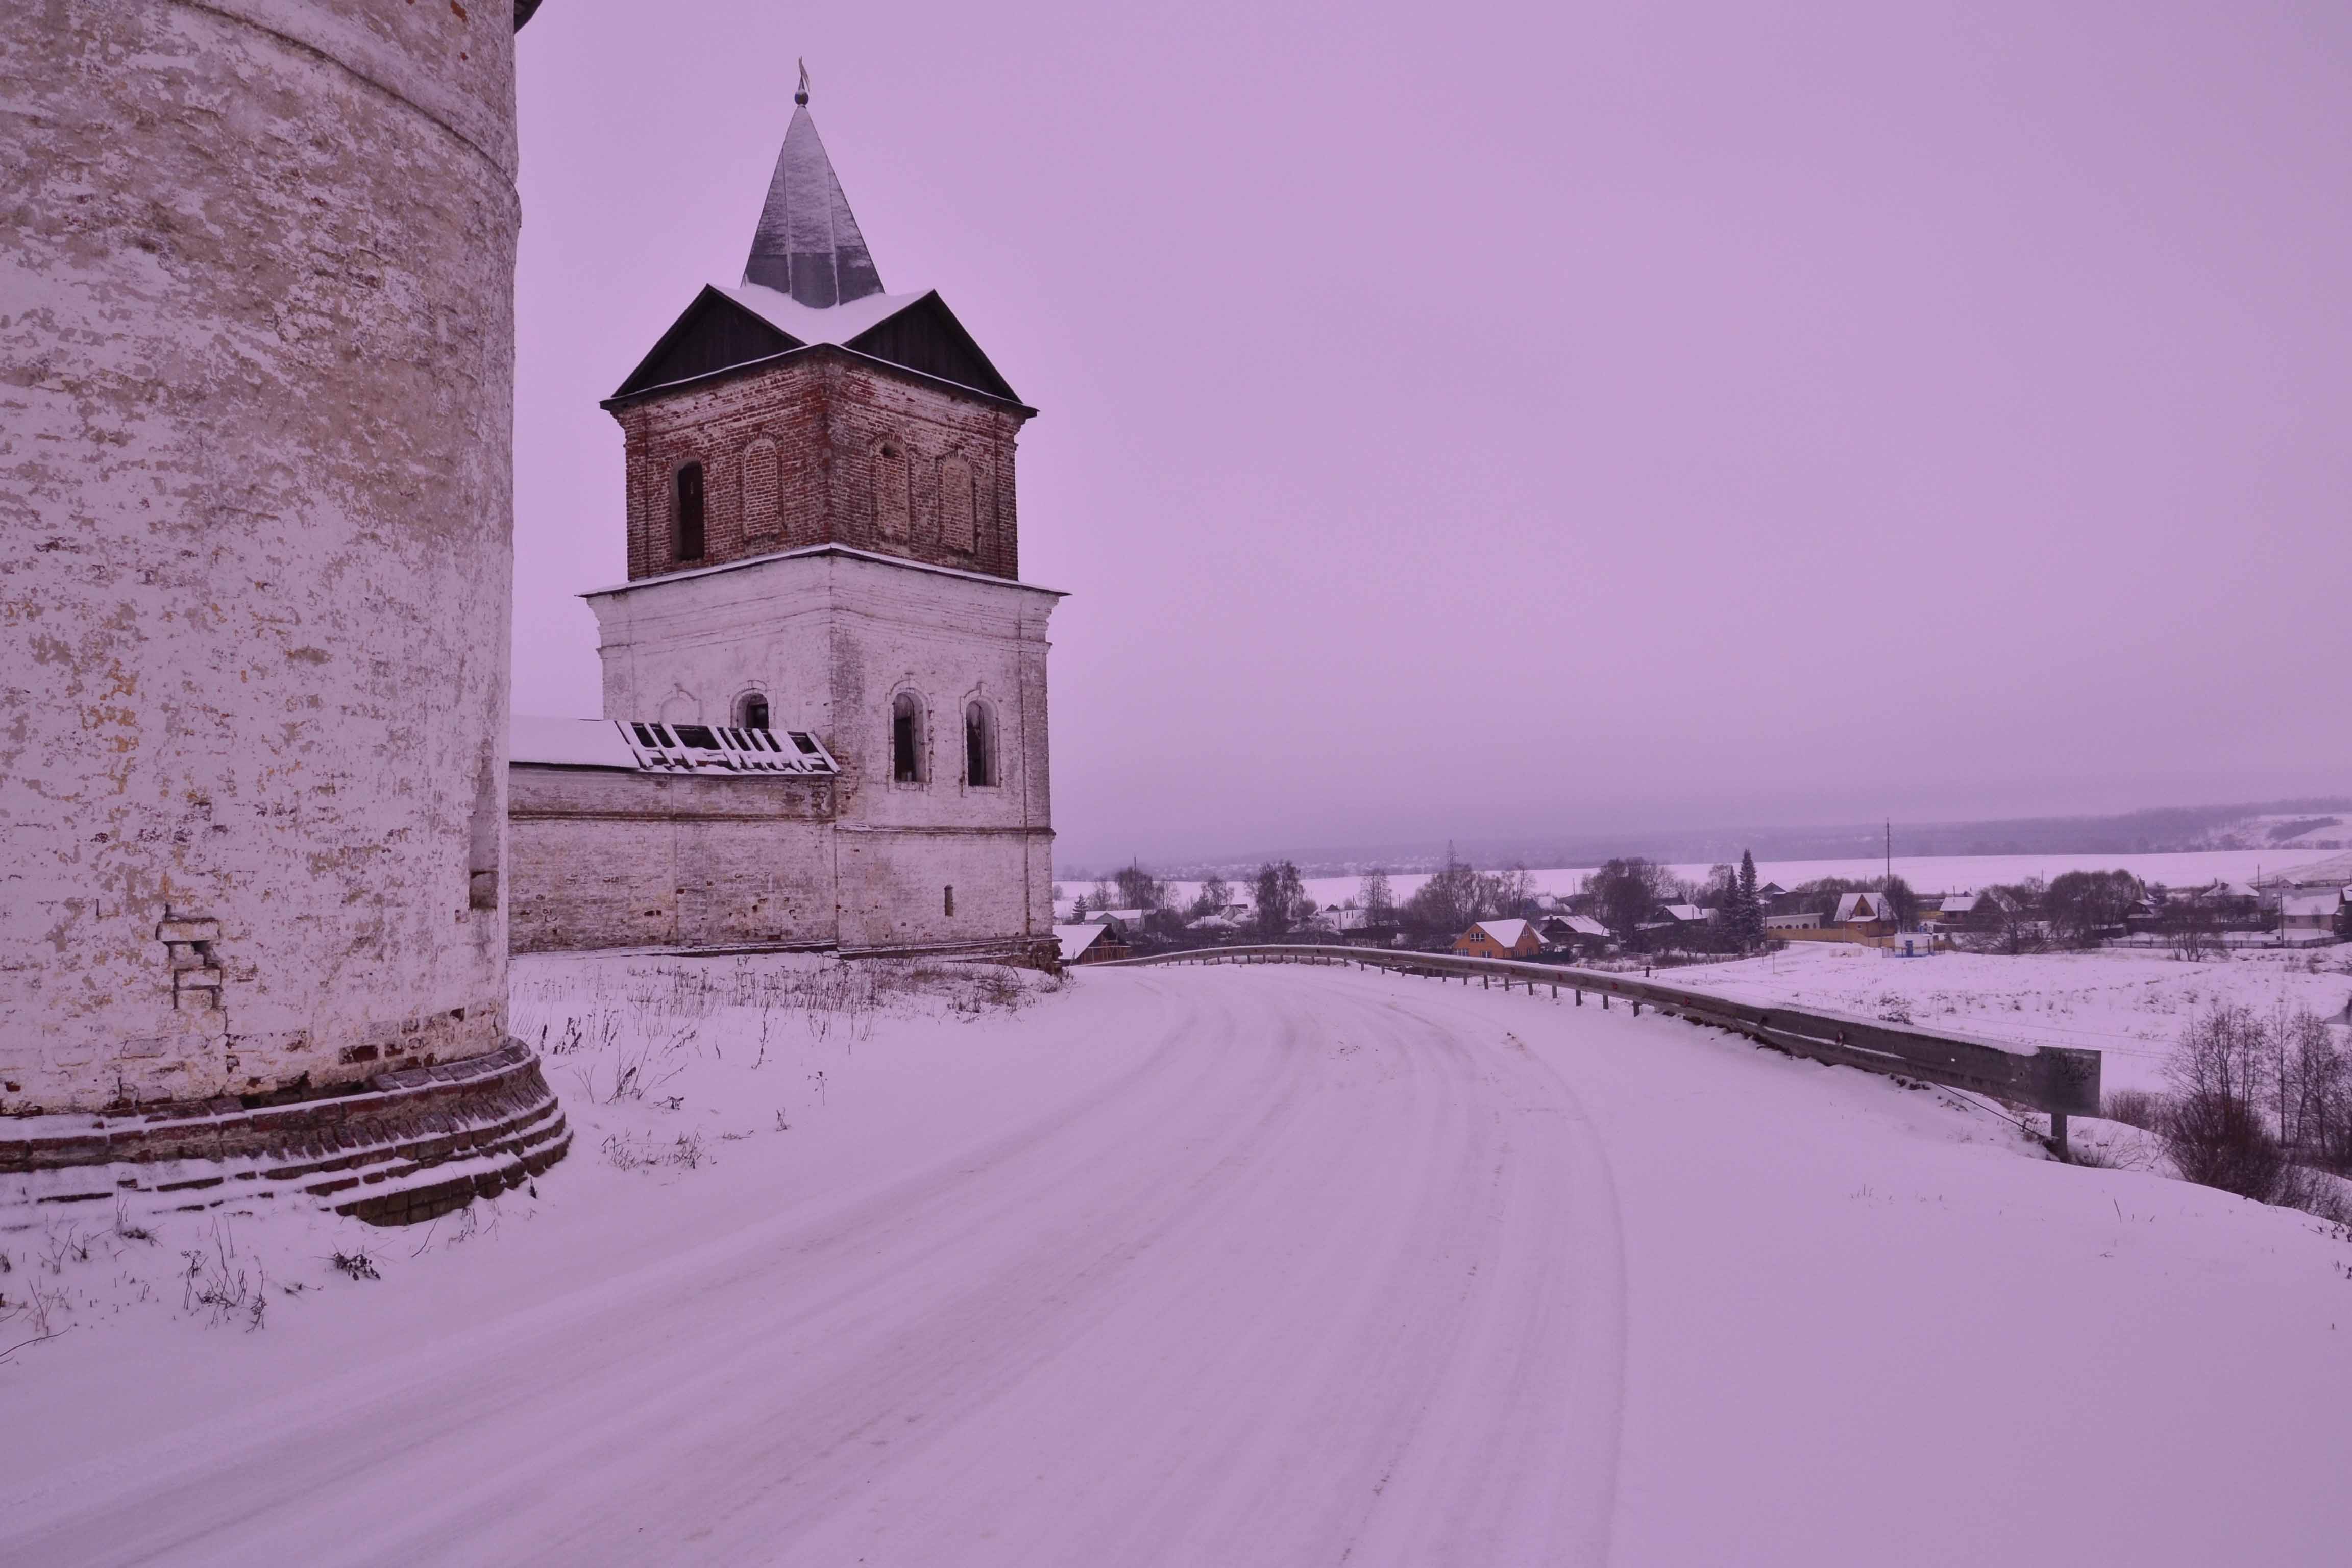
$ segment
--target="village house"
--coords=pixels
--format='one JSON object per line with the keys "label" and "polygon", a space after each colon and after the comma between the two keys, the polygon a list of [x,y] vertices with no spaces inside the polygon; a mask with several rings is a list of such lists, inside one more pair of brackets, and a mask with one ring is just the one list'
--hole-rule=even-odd
{"label": "village house", "polygon": [[2288,893],[2281,897],[2279,931],[2288,941],[2336,935],[2348,895],[2345,889],[2310,893]]}
{"label": "village house", "polygon": [[1608,928],[1589,915],[1561,914],[1543,918],[1535,922],[1546,950],[1584,957],[1596,956],[1607,950],[1613,941]]}
{"label": "village house", "polygon": [[1541,951],[1542,941],[1532,923],[1520,918],[1478,921],[1454,940],[1452,950],[1457,954],[1472,957],[1521,959],[1533,957]]}
{"label": "village house", "polygon": [[1079,964],[1107,962],[1129,956],[1131,952],[1123,927],[1114,922],[1090,922],[1059,925],[1053,928],[1059,961],[1065,964]]}
{"label": "village house", "polygon": [[1894,934],[1897,923],[1891,901],[1882,892],[1856,891],[1842,894],[1830,923],[1855,937],[1881,937]]}

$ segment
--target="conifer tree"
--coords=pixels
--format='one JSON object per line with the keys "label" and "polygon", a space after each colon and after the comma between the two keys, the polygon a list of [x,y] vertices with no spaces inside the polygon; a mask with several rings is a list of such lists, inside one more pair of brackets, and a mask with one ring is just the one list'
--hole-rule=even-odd
{"label": "conifer tree", "polygon": [[1731,925],[1735,940],[1742,952],[1751,951],[1762,944],[1765,931],[1757,874],[1751,851],[1744,849],[1735,887],[1736,890]]}

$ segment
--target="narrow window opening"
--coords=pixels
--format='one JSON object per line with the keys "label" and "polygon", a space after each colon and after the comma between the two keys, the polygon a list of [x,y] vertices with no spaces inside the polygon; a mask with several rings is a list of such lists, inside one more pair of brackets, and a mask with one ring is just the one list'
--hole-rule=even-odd
{"label": "narrow window opening", "polygon": [[944,889],[944,916],[952,918],[955,913],[955,898],[953,885],[947,885]]}
{"label": "narrow window opening", "polygon": [[738,723],[740,728],[755,731],[764,731],[770,727],[770,710],[768,700],[763,695],[751,694],[742,698],[739,705]]}
{"label": "narrow window opening", "polygon": [[965,719],[967,783],[971,786],[989,787],[998,784],[996,751],[992,712],[984,702],[974,701],[968,704]]}
{"label": "narrow window opening", "polygon": [[676,558],[681,562],[701,560],[705,553],[705,522],[704,478],[702,466],[698,462],[686,464],[677,470],[675,484],[675,531]]}
{"label": "narrow window opening", "polygon": [[920,758],[920,710],[919,702],[912,693],[901,693],[894,700],[892,713],[892,758],[894,781],[903,784],[919,784],[922,782]]}

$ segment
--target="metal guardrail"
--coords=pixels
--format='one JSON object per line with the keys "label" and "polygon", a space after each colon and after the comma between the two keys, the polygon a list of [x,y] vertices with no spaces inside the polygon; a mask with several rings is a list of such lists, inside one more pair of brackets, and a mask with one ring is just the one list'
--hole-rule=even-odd
{"label": "metal guardrail", "polygon": [[1260,944],[1186,951],[1107,962],[1096,967],[1259,963],[1345,963],[1442,979],[1480,977],[1483,983],[1549,987],[1555,997],[1567,991],[1580,1006],[1591,993],[1604,1009],[1622,999],[1638,1014],[1643,1007],[1731,1031],[1806,1058],[1961,1089],[2050,1115],[2053,1147],[2065,1151],[2068,1116],[2099,1114],[2103,1056],[2095,1050],[2054,1047],[2020,1047],[1829,1012],[1757,1005],[1643,979],[1551,964],[1441,954],[1297,944]]}

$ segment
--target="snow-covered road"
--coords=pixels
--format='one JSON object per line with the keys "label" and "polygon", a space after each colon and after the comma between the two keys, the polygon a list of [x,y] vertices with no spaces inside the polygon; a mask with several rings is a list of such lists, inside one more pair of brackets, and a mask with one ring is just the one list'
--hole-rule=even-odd
{"label": "snow-covered road", "polygon": [[[497,1290],[447,1278],[465,1321],[404,1326],[394,1312],[315,1331],[281,1370],[245,1335],[224,1368],[197,1367],[143,1442],[132,1410],[83,1422],[51,1457],[21,1422],[0,1448],[0,1560],[12,1563],[656,1563],[1185,1564],[2320,1560],[2348,1512],[2333,1476],[2345,1450],[2352,1291],[2308,1221],[2143,1175],[2061,1168],[2022,1157],[2005,1127],[1882,1081],[1783,1059],[1670,1021],[1346,970],[1098,972],[1014,1024],[1082,1047],[1084,1063],[970,1068],[974,1124],[878,1155],[833,1184],[748,1162],[682,1178],[661,1208],[616,1203],[596,1268],[580,1256],[598,1216],[574,1211],[508,1246],[536,1271]],[[89,1397],[130,1401],[152,1367],[89,1365]],[[2192,1491],[2227,1463],[2229,1500]]]}

